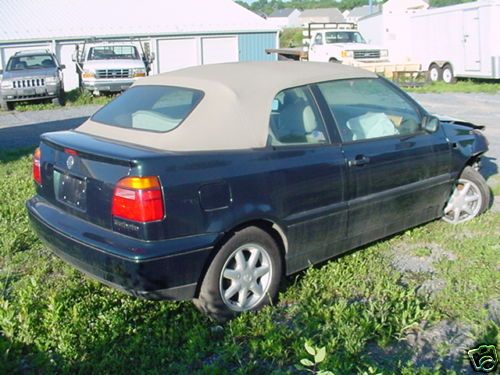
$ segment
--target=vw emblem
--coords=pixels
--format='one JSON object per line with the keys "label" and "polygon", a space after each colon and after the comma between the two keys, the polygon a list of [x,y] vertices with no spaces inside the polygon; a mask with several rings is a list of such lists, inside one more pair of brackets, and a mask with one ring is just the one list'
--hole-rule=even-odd
{"label": "vw emblem", "polygon": [[70,169],[74,166],[75,161],[74,157],[70,155],[67,160],[66,163],[67,168]]}

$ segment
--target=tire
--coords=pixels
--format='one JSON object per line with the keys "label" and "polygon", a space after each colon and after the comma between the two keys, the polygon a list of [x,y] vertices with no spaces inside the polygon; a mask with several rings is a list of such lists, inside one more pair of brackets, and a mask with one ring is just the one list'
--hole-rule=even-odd
{"label": "tire", "polygon": [[334,58],[330,58],[329,61],[331,63],[341,63],[338,59]]}
{"label": "tire", "polygon": [[58,96],[58,97],[52,99],[52,102],[54,105],[63,106],[65,105],[65,98],[64,91],[61,90],[61,91]]}
{"label": "tire", "polygon": [[453,224],[459,224],[473,219],[486,211],[489,206],[490,200],[490,191],[488,186],[481,174],[471,167],[467,166],[462,173],[456,182],[449,199],[444,209],[442,219],[447,222]]}
{"label": "tire", "polygon": [[3,100],[0,100],[0,108],[5,111],[10,111],[14,110],[15,105],[14,104],[14,103]]}
{"label": "tire", "polygon": [[[242,312],[258,310],[276,299],[282,277],[282,260],[280,251],[277,244],[268,233],[258,227],[247,227],[236,232],[223,244],[212,261],[203,279],[198,297],[192,301],[198,309],[215,320],[223,322],[234,317]],[[255,259],[254,266],[250,264]]]}
{"label": "tire", "polygon": [[449,84],[453,84],[456,83],[456,78],[454,75],[453,69],[451,65],[449,64],[447,64],[443,66],[442,73],[442,79],[445,83]]}
{"label": "tire", "polygon": [[431,64],[428,70],[427,77],[428,81],[432,82],[436,82],[442,80],[442,70],[437,64],[433,63],[434,64]]}

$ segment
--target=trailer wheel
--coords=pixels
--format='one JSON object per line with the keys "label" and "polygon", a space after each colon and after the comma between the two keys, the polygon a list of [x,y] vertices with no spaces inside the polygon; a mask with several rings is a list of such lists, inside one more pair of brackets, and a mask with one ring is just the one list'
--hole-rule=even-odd
{"label": "trailer wheel", "polygon": [[449,64],[445,64],[442,70],[442,78],[445,83],[452,84],[456,82],[456,78],[455,78],[452,66]]}
{"label": "trailer wheel", "polygon": [[436,64],[434,63],[430,65],[428,72],[427,77],[430,82],[436,82],[441,80],[442,78],[442,69]]}

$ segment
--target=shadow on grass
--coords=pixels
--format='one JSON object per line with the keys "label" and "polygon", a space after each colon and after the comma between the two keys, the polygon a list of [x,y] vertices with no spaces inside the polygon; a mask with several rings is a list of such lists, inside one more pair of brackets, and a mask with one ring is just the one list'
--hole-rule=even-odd
{"label": "shadow on grass", "polygon": [[0,148],[0,164],[11,162],[15,161],[24,157],[32,154],[35,148],[35,146],[31,146],[33,147],[26,147],[3,151]]}
{"label": "shadow on grass", "polygon": [[12,342],[0,332],[0,374],[31,374],[38,373],[37,369],[44,368],[50,368],[54,358],[50,358],[48,354],[35,349],[33,346]]}

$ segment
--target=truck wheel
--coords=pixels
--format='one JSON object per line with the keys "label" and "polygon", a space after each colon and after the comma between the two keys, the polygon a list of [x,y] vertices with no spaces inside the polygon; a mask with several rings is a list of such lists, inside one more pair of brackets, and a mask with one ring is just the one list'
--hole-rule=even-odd
{"label": "truck wheel", "polygon": [[490,191],[486,182],[480,173],[468,165],[463,171],[457,181],[450,197],[444,209],[442,219],[447,222],[453,224],[459,224],[470,220],[486,211],[490,202]]}
{"label": "truck wheel", "polygon": [[0,100],[0,109],[2,109],[4,111],[10,111],[14,109],[14,103],[9,102],[4,100]]}
{"label": "truck wheel", "polygon": [[242,312],[259,310],[276,298],[282,276],[282,264],[280,251],[276,243],[270,235],[258,227],[248,227],[234,233],[221,247],[209,267],[202,282],[198,297],[192,301],[198,309],[218,321],[225,321],[232,318]]}
{"label": "truck wheel", "polygon": [[456,82],[456,79],[454,75],[453,69],[450,64],[445,64],[442,70],[442,78],[445,83],[452,84]]}
{"label": "truck wheel", "polygon": [[331,63],[341,63],[340,61],[335,58],[330,58],[329,61]]}
{"label": "truck wheel", "polygon": [[441,80],[442,78],[442,69],[436,64],[434,63],[430,65],[427,76],[429,81],[432,82],[436,82]]}

